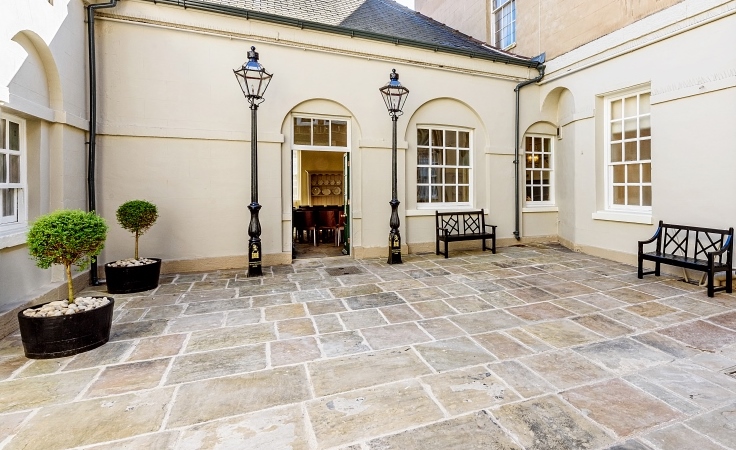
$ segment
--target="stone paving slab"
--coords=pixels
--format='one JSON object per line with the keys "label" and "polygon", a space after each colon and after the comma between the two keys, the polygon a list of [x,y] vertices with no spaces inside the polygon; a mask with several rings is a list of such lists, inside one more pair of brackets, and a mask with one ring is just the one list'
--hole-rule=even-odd
{"label": "stone paving slab", "polygon": [[[673,448],[736,448],[733,413],[736,408],[736,378],[726,375],[736,364],[736,295],[720,292],[710,299],[704,289],[671,276],[637,278],[635,267],[568,250],[557,244],[530,244],[491,252],[459,251],[447,260],[432,253],[406,255],[404,264],[391,266],[382,259],[354,260],[347,257],[300,260],[289,266],[264,267],[264,277],[248,278],[242,269],[162,276],[157,290],[116,296],[111,342],[95,350],[58,360],[26,360],[17,333],[0,340],[0,448],[140,449],[230,448],[370,450],[402,449],[508,449],[669,450]],[[46,423],[53,434],[40,436],[37,427]],[[93,431],[79,429],[79,423],[93,424]],[[76,420],[62,428],[71,411]],[[87,290],[104,295],[104,286]]]}

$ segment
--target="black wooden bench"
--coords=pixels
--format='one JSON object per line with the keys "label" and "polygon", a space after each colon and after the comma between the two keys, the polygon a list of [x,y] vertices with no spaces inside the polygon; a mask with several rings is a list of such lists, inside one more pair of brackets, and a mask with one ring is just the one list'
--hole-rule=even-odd
{"label": "black wooden bench", "polygon": [[[489,249],[486,245],[486,240],[491,239],[492,243],[490,249],[495,255],[496,251],[496,225],[485,225],[484,209],[473,211],[449,212],[442,212],[436,211],[436,255],[443,254],[445,258],[448,258],[448,243],[454,241],[479,240],[483,241],[483,251]],[[440,253],[440,241],[444,241],[444,253]],[[485,230],[490,227],[491,233]]]}
{"label": "black wooden bench", "polygon": [[[638,241],[638,278],[643,279],[643,275],[650,274],[660,275],[660,264],[667,264],[708,273],[707,292],[709,297],[714,297],[714,292],[724,290],[728,293],[732,293],[733,247],[734,228],[726,230],[667,224],[660,221],[659,226],[653,237],[647,241]],[[726,285],[714,288],[714,278],[716,273],[726,271]],[[655,262],[655,270],[646,272],[642,269],[644,260]],[[648,244],[656,241],[656,251],[644,253],[644,244]]]}

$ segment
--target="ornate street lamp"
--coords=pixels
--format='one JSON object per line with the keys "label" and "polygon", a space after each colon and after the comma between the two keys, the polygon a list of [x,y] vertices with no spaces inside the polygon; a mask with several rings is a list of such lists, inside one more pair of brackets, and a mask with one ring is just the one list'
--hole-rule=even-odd
{"label": "ornate street lamp", "polygon": [[251,218],[248,230],[249,238],[248,261],[249,259],[248,277],[262,276],[262,262],[261,227],[258,214],[261,206],[258,202],[258,177],[257,154],[257,111],[259,106],[264,100],[264,95],[272,77],[258,61],[259,56],[253,45],[248,53],[248,61],[240,68],[233,71],[250,106],[251,112],[251,203],[247,206],[251,213]]}
{"label": "ornate street lamp", "polygon": [[403,108],[407,98],[409,90],[401,85],[399,81],[399,75],[394,68],[390,76],[390,80],[386,85],[379,89],[382,95],[392,121],[392,198],[389,203],[392,209],[390,220],[389,249],[388,264],[401,264],[401,240],[399,228],[400,222],[398,211],[398,207],[400,203],[397,196],[397,121],[399,116],[403,114]]}

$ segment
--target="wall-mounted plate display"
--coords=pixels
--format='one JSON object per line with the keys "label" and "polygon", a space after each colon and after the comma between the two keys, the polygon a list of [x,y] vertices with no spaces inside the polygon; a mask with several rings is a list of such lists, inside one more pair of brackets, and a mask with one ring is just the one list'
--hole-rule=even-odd
{"label": "wall-mounted plate display", "polygon": [[322,190],[318,187],[313,187],[311,191],[312,195],[319,195],[321,191]]}
{"label": "wall-mounted plate display", "polygon": [[322,188],[322,194],[325,195],[331,195],[331,193],[332,193],[330,188]]}
{"label": "wall-mounted plate display", "polygon": [[339,195],[341,193],[341,189],[338,187],[334,187],[336,188],[332,188],[332,193],[335,195]]}

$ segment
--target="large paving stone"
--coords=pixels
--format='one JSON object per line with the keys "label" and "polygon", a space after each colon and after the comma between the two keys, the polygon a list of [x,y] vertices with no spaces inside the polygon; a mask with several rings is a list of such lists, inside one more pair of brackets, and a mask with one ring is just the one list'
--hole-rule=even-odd
{"label": "large paving stone", "polygon": [[676,308],[686,311],[699,316],[708,316],[728,311],[728,309],[723,307],[706,301],[702,301],[685,296],[679,296],[670,299],[662,300],[661,303]]}
{"label": "large paving stone", "polygon": [[341,300],[330,299],[332,300],[325,300],[305,302],[310,315],[319,315],[346,311],[347,309]]}
{"label": "large paving stone", "polygon": [[636,374],[623,377],[623,379],[669,405],[688,416],[692,416],[702,412],[702,408],[667,389],[646,379],[639,375]]}
{"label": "large paving stone", "polygon": [[575,282],[562,283],[542,286],[542,289],[559,297],[569,297],[587,294],[595,292],[595,290],[591,288]]}
{"label": "large paving stone", "polygon": [[665,362],[674,360],[672,356],[658,350],[649,347],[629,338],[620,338],[613,340],[607,341],[574,348],[575,351],[587,357],[592,360],[600,363],[609,369],[621,373],[626,373],[648,367]]}
{"label": "large paving stone", "polygon": [[226,311],[248,309],[250,306],[248,299],[240,298],[232,298],[228,299],[211,301],[200,301],[187,305],[186,310],[184,314],[188,315],[203,314]]}
{"label": "large paving stone", "polygon": [[373,450],[402,449],[443,450],[522,450],[495,422],[486,411],[480,411],[475,413],[406,431],[393,435],[372,440],[367,443],[368,449]]}
{"label": "large paving stone", "polygon": [[516,328],[512,329],[503,331],[510,336],[516,339],[536,352],[541,352],[549,350],[554,348],[520,328]]}
{"label": "large paving stone", "polygon": [[363,295],[382,293],[384,290],[376,284],[364,284],[362,285],[330,288],[329,290],[335,298],[344,298]]}
{"label": "large paving stone", "polygon": [[175,334],[152,338],[148,338],[142,339],[138,342],[130,355],[127,359],[129,361],[152,359],[176,355],[180,352],[187,336],[186,334]]}
{"label": "large paving stone", "polygon": [[185,429],[176,447],[179,450],[222,449],[272,449],[309,450],[309,434],[305,425],[304,415],[300,406],[286,406],[239,416],[198,425]]}
{"label": "large paving stone", "polygon": [[476,334],[504,329],[511,328],[524,324],[526,322],[502,310],[492,310],[481,312],[461,315],[449,318],[469,334]]}
{"label": "large paving stone", "polygon": [[66,366],[63,370],[68,371],[117,363],[122,361],[133,346],[133,342],[110,342],[95,349],[75,355],[71,361]]}
{"label": "large paving stone", "polygon": [[561,389],[564,389],[599,380],[611,376],[610,373],[579,355],[569,350],[539,354],[527,357],[520,360],[526,365],[546,379],[549,382]]}
{"label": "large paving stone", "polygon": [[10,442],[5,449],[25,449],[34,448],[48,450],[65,449],[131,437],[135,435],[159,431],[173,394],[173,388],[165,388],[145,391],[100,399],[96,399],[46,407],[37,412]]}
{"label": "large paving stone", "polygon": [[400,304],[404,303],[404,300],[399,297],[396,293],[390,292],[383,292],[385,293],[372,294],[354,297],[349,297],[344,300],[350,309],[355,310],[388,306]]}
{"label": "large paving stone", "polygon": [[432,373],[431,369],[427,367],[413,351],[402,349],[377,352],[321,361],[314,362],[307,365],[315,394],[319,396],[323,396],[411,378]]}
{"label": "large paving stone", "polygon": [[179,390],[168,421],[168,428],[175,428],[196,424],[234,415],[243,414],[283,405],[305,401],[310,398],[306,372],[303,366],[292,366],[184,384]]}
{"label": "large paving stone", "polygon": [[266,344],[258,344],[258,345],[239,347],[189,354],[176,357],[166,380],[166,384],[174,384],[215,377],[230,375],[237,373],[253,371],[265,368],[267,364],[266,357]]}
{"label": "large paving stone", "polygon": [[472,336],[473,339],[499,359],[505,359],[514,358],[534,353],[533,351],[522,345],[517,341],[502,333],[496,332],[481,334]]}
{"label": "large paving stone", "polygon": [[297,303],[295,304],[289,304],[266,307],[264,310],[265,320],[269,321],[273,321],[297,318],[303,317],[307,314],[303,303]]}
{"label": "large paving stone", "polygon": [[145,389],[151,389],[157,387],[170,362],[170,358],[161,359],[129,363],[105,367],[98,379],[94,382],[85,395],[85,398],[91,398],[125,393]]}
{"label": "large paving stone", "polygon": [[204,330],[222,327],[225,321],[225,312],[218,312],[216,313],[212,313],[200,315],[188,316],[169,321],[168,333],[191,332],[191,331]]}
{"label": "large paving stone", "polygon": [[603,336],[609,337],[616,337],[625,335],[634,332],[634,329],[625,326],[605,316],[596,313],[572,318],[573,321]]}
{"label": "large paving stone", "polygon": [[298,363],[315,360],[321,358],[321,352],[314,337],[304,337],[302,338],[278,341],[274,341],[269,344],[270,348],[271,366],[278,366]]}
{"label": "large paving stone", "polygon": [[322,346],[323,351],[327,357],[341,356],[369,351],[370,347],[367,346],[363,337],[356,331],[349,331],[320,335],[318,338]]}
{"label": "large paving stone", "polygon": [[605,311],[602,314],[623,324],[629,327],[640,330],[647,330],[659,327],[657,323],[622,309],[615,309],[611,310]]}
{"label": "large paving stone", "polygon": [[30,414],[29,410],[24,412],[5,414],[0,417],[0,436],[4,439],[8,436],[15,434],[19,430],[20,426],[26,419]]}
{"label": "large paving stone", "polygon": [[585,411],[587,416],[598,423],[610,428],[620,437],[627,437],[659,425],[683,417],[680,413],[666,404],[618,379],[615,379],[592,385],[578,388],[561,393],[562,397],[578,409]]}
{"label": "large paving stone", "polygon": [[347,394],[340,394],[311,401],[306,405],[319,448],[327,448],[362,440],[433,422],[443,418],[443,414],[415,379],[361,390]]}
{"label": "large paving stone", "polygon": [[377,309],[367,309],[365,310],[355,311],[340,313],[339,315],[346,328],[349,330],[354,330],[377,326],[386,325],[387,323],[383,316],[379,313]]}
{"label": "large paving stone", "polygon": [[231,347],[255,344],[275,340],[276,336],[273,323],[261,323],[259,324],[220,328],[211,330],[193,332],[186,346],[186,353],[214,350]]}
{"label": "large paving stone", "polygon": [[676,367],[672,365],[665,365],[654,367],[639,373],[649,381],[654,382],[687,399],[704,408],[712,408],[720,406],[734,397],[734,393],[719,386],[701,377],[691,373],[681,368]]}
{"label": "large paving stone", "polygon": [[168,323],[168,320],[149,320],[151,321],[146,321],[118,324],[112,324],[110,339],[111,342],[125,340],[136,339],[162,335]]}
{"label": "large paving stone", "polygon": [[428,319],[457,314],[457,311],[442,300],[432,300],[430,301],[426,301],[413,303],[412,306],[424,319]]}
{"label": "large paving stone", "polygon": [[43,406],[72,401],[89,384],[99,371],[92,369],[37,377],[0,382],[0,413],[6,413],[37,408]]}
{"label": "large paving stone", "polygon": [[548,302],[542,302],[529,305],[509,308],[507,311],[516,316],[528,321],[538,321],[560,319],[574,315],[573,313]]}
{"label": "large paving stone", "polygon": [[337,332],[344,331],[344,327],[336,314],[324,314],[326,315],[313,316],[313,319],[316,326],[319,334],[325,334]]}
{"label": "large paving stone", "polygon": [[405,304],[398,305],[380,308],[380,311],[390,323],[399,323],[420,320],[421,318],[412,308]]}
{"label": "large paving stone", "polygon": [[414,323],[403,323],[379,327],[369,328],[362,330],[363,335],[373,349],[377,350],[420,343],[426,342],[432,340],[430,336],[422,330]]}
{"label": "large paving stone", "polygon": [[546,322],[523,327],[524,330],[536,336],[546,343],[555,347],[560,348],[583,344],[602,339],[600,335],[595,334],[574,322],[567,320],[555,320],[557,321]]}
{"label": "large paving stone", "polygon": [[665,428],[651,432],[643,436],[647,441],[651,442],[659,448],[666,449],[689,450],[723,450],[723,447],[714,443],[706,437],[697,433],[681,424],[676,424]]}
{"label": "large paving stone", "polygon": [[171,449],[175,448],[176,442],[180,435],[180,431],[167,431],[154,433],[114,442],[96,445],[89,447],[85,447],[85,450],[126,450],[149,449]]}
{"label": "large paving stone", "polygon": [[736,448],[736,409],[736,401],[729,405],[686,421],[687,425],[709,437],[727,448]]}
{"label": "large paving stone", "polygon": [[458,415],[518,400],[519,398],[514,392],[508,389],[506,385],[483,366],[479,366],[423,377],[422,381],[430,387],[434,396],[451,415]]}
{"label": "large paving stone", "polygon": [[612,442],[611,438],[581,414],[555,396],[547,396],[518,403],[504,405],[493,412],[502,426],[513,433],[526,450],[574,449],[592,449],[601,447]]}
{"label": "large paving stone", "polygon": [[558,296],[543,290],[538,287],[525,287],[527,288],[514,289],[508,292],[520,299],[525,303],[536,303],[548,300],[557,299]]}
{"label": "large paving stone", "polygon": [[658,331],[661,333],[696,348],[707,351],[715,351],[724,346],[736,343],[736,331],[728,330],[703,321],[697,321],[668,328]]}
{"label": "large paving stone", "polygon": [[435,300],[449,297],[447,294],[436,287],[430,287],[426,288],[403,290],[396,291],[396,293],[402,297],[405,301],[410,303],[422,301]]}
{"label": "large paving stone", "polygon": [[418,322],[420,326],[434,338],[438,340],[443,339],[460,336],[465,334],[465,332],[447,319],[445,318],[436,318]]}
{"label": "large paving stone", "polygon": [[312,320],[309,318],[302,318],[298,319],[293,319],[276,322],[279,338],[280,339],[287,339],[312,335],[316,334]]}
{"label": "large paving stone", "polygon": [[415,348],[432,367],[439,372],[491,362],[497,359],[467,337],[458,337],[424,344],[416,345]]}
{"label": "large paving stone", "polygon": [[504,362],[493,363],[488,365],[489,369],[525,398],[529,398],[546,393],[554,392],[556,388],[517,361],[502,361]]}
{"label": "large paving stone", "polygon": [[698,350],[692,348],[656,332],[649,332],[634,336],[633,339],[655,348],[671,355],[676,358],[684,358],[700,354]]}

